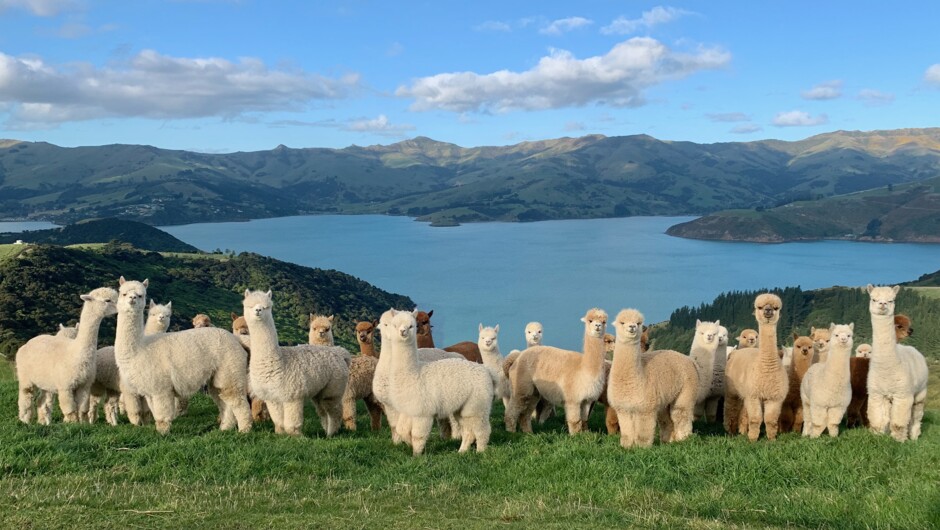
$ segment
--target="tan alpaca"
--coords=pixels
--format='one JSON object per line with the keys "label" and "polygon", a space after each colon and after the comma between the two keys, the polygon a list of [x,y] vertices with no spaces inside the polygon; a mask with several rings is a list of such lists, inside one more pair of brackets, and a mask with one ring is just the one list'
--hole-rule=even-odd
{"label": "tan alpaca", "polygon": [[334,339],[332,329],[334,319],[334,315],[326,316],[309,313],[309,323],[308,344],[326,346],[334,346]]}
{"label": "tan alpaca", "polygon": [[[618,434],[620,430],[618,417],[615,409],[611,407],[607,396],[609,385],[609,376],[612,365],[611,361],[605,360],[604,367],[604,387],[598,401],[606,407],[605,414],[605,426],[609,435]],[[641,353],[646,353],[649,349],[650,343],[648,333],[648,327],[644,326],[640,341],[640,345]],[[616,336],[609,334],[605,334],[605,348],[613,348],[616,343]],[[606,341],[608,336],[614,337],[614,346],[607,346]],[[722,386],[723,384],[723,373],[724,361],[721,364],[722,373],[721,371]],[[727,339],[727,330],[725,330],[725,339]]]}
{"label": "tan alpaca", "polygon": [[831,324],[829,329],[830,345],[827,349],[826,361],[814,364],[806,373],[801,384],[801,396],[804,410],[807,418],[802,431],[804,436],[816,438],[827,428],[831,437],[837,437],[840,424],[852,397],[849,365],[852,354],[854,323],[847,325],[839,325]]}
{"label": "tan alpaca", "polygon": [[602,310],[596,308],[588,311],[582,320],[585,325],[584,354],[545,346],[538,346],[525,349],[512,365],[509,374],[512,395],[504,417],[508,432],[514,432],[518,423],[524,432],[531,432],[531,415],[540,397],[544,398],[554,405],[564,405],[569,434],[574,434],[585,430],[591,404],[597,400],[603,389],[604,335],[608,315]]}
{"label": "tan alpaca", "polygon": [[197,328],[214,327],[210,317],[208,315],[200,313],[195,316],[192,320],[193,328]]}
{"label": "tan alpaca", "polygon": [[746,328],[740,332],[739,336],[736,339],[738,343],[737,348],[756,348],[758,344],[758,331],[749,328]]}
{"label": "tan alpaca", "polygon": [[778,421],[783,402],[789,390],[789,379],[779,356],[776,332],[783,301],[778,296],[768,293],[763,293],[754,300],[755,316],[758,323],[758,348],[739,348],[728,359],[726,371],[725,428],[728,433],[746,433],[751,441],[756,441],[759,436],[761,424],[765,425],[768,439],[775,440],[778,432]]}
{"label": "tan alpaca", "polygon": [[788,394],[784,401],[779,419],[779,432],[783,433],[790,432],[802,433],[804,421],[804,413],[800,389],[803,378],[806,373],[813,364],[815,358],[814,341],[808,336],[800,336],[794,332],[794,344],[792,350],[792,361],[788,369],[789,385]]}
{"label": "tan alpaca", "polygon": [[822,363],[826,361],[828,355],[831,336],[830,328],[819,328],[811,327],[810,337],[814,343],[815,358],[814,362]]}
{"label": "tan alpaca", "polygon": [[373,389],[373,382],[376,368],[379,362],[377,353],[374,348],[374,333],[376,322],[358,322],[356,328],[356,335],[360,348],[360,355],[353,357],[351,362],[349,380],[342,399],[343,415],[343,422],[346,428],[353,431],[357,430],[356,421],[356,404],[359,399],[363,400],[370,415],[370,426],[372,431],[378,431],[381,427],[382,406],[374,396]]}
{"label": "tan alpaca", "polygon": [[656,424],[660,426],[660,438],[662,442],[682,441],[691,434],[694,407],[699,393],[699,375],[695,363],[690,357],[671,350],[660,350],[642,354],[640,342],[643,328],[643,315],[635,309],[625,309],[618,314],[614,324],[616,335],[615,353],[609,376],[607,399],[617,414],[621,433],[620,443],[622,447],[650,447],[653,442]]}

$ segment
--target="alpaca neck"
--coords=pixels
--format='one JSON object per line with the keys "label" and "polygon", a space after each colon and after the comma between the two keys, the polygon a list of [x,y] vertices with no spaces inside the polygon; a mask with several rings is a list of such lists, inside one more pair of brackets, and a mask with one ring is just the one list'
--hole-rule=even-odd
{"label": "alpaca neck", "polygon": [[399,387],[399,392],[406,391],[411,393],[415,392],[419,392],[419,364],[417,354],[417,345],[415,340],[407,341],[403,341],[397,338],[391,339],[397,341],[391,355],[385,355],[391,358],[390,372],[391,378]]}
{"label": "alpaca neck", "polygon": [[852,355],[850,343],[846,345],[836,344],[830,344],[827,358],[823,370],[826,375],[825,377],[831,380],[840,381],[849,380],[849,360]]}
{"label": "alpaca neck", "polygon": [[582,369],[587,369],[591,371],[599,371],[602,369],[606,354],[606,348],[604,343],[603,336],[596,337],[586,331],[584,336],[583,347]]}
{"label": "alpaca neck", "polygon": [[433,337],[430,329],[427,334],[422,334],[417,336],[417,348],[435,348]]}
{"label": "alpaca neck", "polygon": [[887,315],[871,315],[872,327],[872,341],[871,364],[895,364],[899,362],[897,356],[896,350],[897,342],[893,314]]}
{"label": "alpaca neck", "polygon": [[709,345],[699,340],[700,335],[696,332],[696,335],[692,345],[690,356],[693,360],[699,369],[699,387],[700,391],[706,391],[710,390],[711,382],[715,360],[715,353],[717,349],[717,341]]}
{"label": "alpaca neck", "polygon": [[78,331],[73,343],[80,346],[82,350],[89,350],[93,353],[97,348],[97,342],[100,325],[104,317],[93,309],[89,303],[83,305],[78,327]]}
{"label": "alpaca neck", "polygon": [[273,317],[269,314],[262,316],[262,320],[256,320],[254,317],[248,318],[249,334],[251,338],[251,354],[250,363],[253,365],[257,363],[265,363],[278,362],[280,359],[278,355],[278,337]]}
{"label": "alpaca neck", "polygon": [[502,372],[502,367],[503,357],[497,343],[488,348],[478,344],[484,365],[488,368],[497,370],[497,372]]}
{"label": "alpaca neck", "polygon": [[616,377],[621,380],[631,381],[633,385],[638,385],[645,388],[645,372],[642,364],[640,340],[638,336],[634,341],[624,343],[618,340],[615,344],[614,351],[614,356],[611,367],[610,376],[612,378]]}
{"label": "alpaca neck", "polygon": [[716,349],[714,357],[713,355],[714,362],[713,366],[713,370],[719,369],[723,372],[727,362],[727,344],[723,344],[719,343],[718,347]]}
{"label": "alpaca neck", "polygon": [[802,380],[805,374],[813,363],[812,356],[797,355],[797,352],[794,350],[792,365],[792,370],[797,380]]}
{"label": "alpaca neck", "polygon": [[781,360],[779,356],[777,341],[776,324],[765,324],[761,323],[759,326],[759,342],[758,346],[760,363],[765,365],[782,366]]}
{"label": "alpaca neck", "polygon": [[132,360],[138,354],[138,350],[142,345],[144,333],[144,316],[142,308],[140,310],[129,313],[122,311],[117,314],[117,324],[115,342],[115,353],[116,359],[125,362]]}
{"label": "alpaca neck", "polygon": [[370,341],[366,342],[360,341],[357,339],[360,349],[360,354],[366,356],[378,358],[380,356],[376,351],[374,346],[374,342]]}

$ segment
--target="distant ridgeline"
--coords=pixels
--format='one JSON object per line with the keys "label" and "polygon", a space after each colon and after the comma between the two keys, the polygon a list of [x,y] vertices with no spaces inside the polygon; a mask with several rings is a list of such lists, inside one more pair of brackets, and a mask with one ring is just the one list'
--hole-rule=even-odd
{"label": "distant ridgeline", "polygon": [[[869,311],[869,297],[865,289],[841,287],[805,291],[798,287],[768,290],[782,297],[783,307],[777,330],[779,346],[792,345],[792,334],[809,335],[810,327],[827,328],[831,322],[838,324],[855,322],[854,344],[871,343],[871,319]],[[656,349],[673,349],[687,353],[692,342],[696,320],[711,321],[719,320],[729,331],[729,347],[737,345],[736,338],[744,328],[758,329],[753,313],[753,301],[761,291],[736,291],[719,295],[713,302],[695,307],[685,306],[674,311],[667,322],[651,330],[652,347]],[[915,332],[907,341],[928,357],[940,358],[940,286],[940,271],[922,277],[917,281],[904,284],[897,297],[896,312],[911,316]]]}
{"label": "distant ridgeline", "polygon": [[[249,253],[230,257],[210,254],[180,256],[141,251],[122,243],[110,243],[98,248],[76,249],[48,245],[28,246],[19,253],[0,262],[0,353],[12,359],[19,346],[36,334],[57,332],[59,323],[74,324],[78,319],[82,305],[79,295],[100,286],[117,286],[120,275],[135,280],[149,279],[148,295],[159,303],[174,302],[171,330],[188,329],[195,314],[207,313],[217,327],[231,329],[230,312],[241,314],[244,289],[274,289],[275,314],[281,344],[307,343],[308,313],[335,314],[334,333],[337,343],[358,352],[353,330],[357,321],[376,318],[390,307],[415,307],[414,302],[407,297],[388,293],[352,276],[333,270],[312,269]],[[115,318],[107,318],[102,325],[98,344],[112,344],[115,336]]]}
{"label": "distant ridgeline", "polygon": [[17,233],[0,233],[0,244],[8,244],[20,240],[29,243],[41,243],[65,246],[70,245],[94,243],[106,243],[110,241],[119,241],[128,243],[138,249],[145,250],[171,252],[200,252],[197,248],[190,245],[165,232],[140,222],[110,218],[104,219],[92,219],[57,228]]}

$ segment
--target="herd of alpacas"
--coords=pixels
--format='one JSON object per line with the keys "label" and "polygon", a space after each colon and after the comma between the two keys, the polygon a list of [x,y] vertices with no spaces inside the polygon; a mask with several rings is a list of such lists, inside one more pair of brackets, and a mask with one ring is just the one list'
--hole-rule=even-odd
{"label": "herd of alpacas", "polygon": [[[543,422],[561,405],[570,434],[586,431],[589,414],[597,402],[606,406],[606,428],[625,448],[652,446],[657,428],[661,443],[682,441],[692,434],[694,418],[716,422],[722,398],[725,431],[757,440],[762,428],[770,441],[783,431],[816,438],[825,430],[836,437],[844,415],[848,426],[868,426],[874,434],[889,432],[896,441],[915,440],[920,436],[927,388],[927,364],[916,348],[898,343],[912,332],[911,320],[894,312],[898,287],[868,287],[873,341],[853,349],[853,323],[811,329],[810,336],[794,336],[793,347],[780,348],[776,340],[782,306],[781,298],[766,292],[753,301],[757,328],[740,332],[737,347],[728,348],[728,330],[718,322],[698,322],[689,352],[650,349],[642,312],[622,309],[612,323],[615,334],[607,334],[608,314],[594,307],[585,314],[582,352],[542,345],[543,327],[535,321],[525,327],[526,349],[502,356],[498,342],[499,326],[479,327],[479,340],[439,349],[434,346],[429,312],[388,310],[377,321],[357,323],[358,356],[333,343],[333,316],[309,315],[309,345],[280,346],[274,320],[272,292],[245,290],[242,315],[232,314],[232,332],[213,327],[207,315],[197,315],[190,330],[167,332],[173,306],[147,303],[148,281],[127,281],[121,276],[118,291],[104,286],[81,296],[83,303],[78,326],[31,338],[16,354],[16,371],[19,384],[19,420],[30,424],[35,413],[39,423],[50,424],[55,395],[65,422],[95,422],[102,401],[107,423],[116,425],[122,412],[134,426],[153,422],[160,433],[168,433],[175,418],[185,413],[189,398],[204,389],[218,406],[220,428],[249,432],[253,422],[271,420],[276,433],[301,436],[306,401],[311,400],[327,437],[343,427],[356,430],[356,402],[364,400],[374,430],[379,430],[383,413],[390,426],[393,443],[407,443],[416,455],[422,453],[435,421],[442,437],[461,440],[459,451],[485,451],[491,434],[490,413],[495,398],[504,402],[506,431],[532,433],[532,421]],[[99,329],[104,318],[118,315],[114,347],[97,348]],[[375,332],[381,333],[381,353],[375,349]]]}

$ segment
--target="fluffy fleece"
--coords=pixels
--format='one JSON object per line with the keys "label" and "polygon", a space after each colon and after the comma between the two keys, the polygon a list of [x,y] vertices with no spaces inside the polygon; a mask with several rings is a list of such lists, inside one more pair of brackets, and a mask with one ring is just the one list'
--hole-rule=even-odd
{"label": "fluffy fleece", "polygon": [[[868,399],[867,382],[872,348],[870,344],[864,343],[856,346],[855,355],[850,361],[850,375],[852,391],[852,398],[846,412],[846,426],[850,428],[859,426],[868,427],[869,423],[867,415],[867,403]],[[900,342],[912,335],[913,329],[911,319],[904,314],[894,316],[896,340]]]}
{"label": "fluffy fleece", "polygon": [[31,339],[17,350],[16,367],[19,389],[19,419],[26,424],[32,422],[34,398],[39,391],[38,422],[46,425],[51,422],[52,397],[57,394],[65,422],[80,422],[83,410],[87,405],[90,388],[94,382],[96,370],[95,355],[100,325],[103,319],[115,314],[118,294],[113,288],[99,288],[80,296],[83,304],[75,338],[68,338],[64,336],[40,335]]}
{"label": "fluffy fleece", "polygon": [[809,336],[800,336],[794,332],[794,343],[792,349],[792,360],[788,368],[789,390],[782,406],[779,421],[779,429],[780,433],[793,432],[802,432],[805,414],[802,398],[800,392],[800,387],[804,376],[814,362],[815,357],[814,342]]}
{"label": "fluffy fleece", "polygon": [[583,353],[544,346],[537,346],[525,349],[510,366],[509,375],[512,396],[504,414],[507,431],[514,432],[518,424],[524,432],[531,432],[531,416],[540,398],[544,398],[553,405],[564,405],[569,434],[574,434],[585,430],[591,405],[597,400],[603,389],[604,344],[603,339],[607,322],[607,314],[602,310],[595,308],[588,311],[582,319],[585,326]]}
{"label": "fluffy fleece", "polygon": [[239,431],[248,432],[251,428],[251,417],[246,398],[247,374],[247,356],[239,341],[228,331],[216,328],[200,328],[171,333],[162,333],[148,336],[144,334],[144,304],[148,282],[126,281],[121,277],[117,307],[118,311],[115,356],[124,387],[131,392],[145,397],[150,405],[158,431],[164,434],[169,431],[176,412],[177,398],[188,398],[207,385],[209,393],[219,408],[222,430],[232,429],[237,423]]}
{"label": "fluffy fleece", "polygon": [[504,358],[501,353],[498,342],[499,325],[492,327],[485,327],[480,322],[479,331],[478,346],[482,356],[484,365],[490,373],[494,384],[494,397],[503,401],[504,406],[508,405],[510,394],[509,380],[503,370],[503,364]]}
{"label": "fluffy fleece", "polygon": [[854,323],[846,325],[831,324],[829,330],[829,344],[825,361],[812,365],[806,373],[801,384],[801,396],[806,418],[802,431],[804,436],[816,438],[827,428],[831,437],[837,437],[840,424],[852,397],[850,379],[849,362],[852,354]]}
{"label": "fluffy fleece", "polygon": [[754,312],[758,325],[758,348],[739,348],[729,357],[726,369],[726,391],[724,417],[726,432],[746,434],[751,441],[756,441],[759,436],[761,424],[765,424],[767,439],[776,440],[780,411],[789,389],[789,378],[781,362],[777,345],[777,329],[782,303],[779,297],[770,293],[765,293],[755,297]]}
{"label": "fluffy fleece", "polygon": [[[250,364],[250,333],[245,317],[231,313],[232,325],[232,331],[235,336],[240,342],[247,353]],[[249,380],[248,390],[252,416],[254,422],[270,420],[270,416],[263,400],[252,395],[251,396],[250,379]]]}
{"label": "fluffy fleece", "polygon": [[888,428],[896,441],[919,438],[927,391],[928,369],[923,355],[915,348],[897,343],[896,327],[894,322],[895,300],[900,287],[875,287],[869,283],[867,287],[870,298],[869,307],[873,332],[871,357],[867,383],[868,391],[868,405],[867,412],[871,431],[882,435]]}
{"label": "fluffy fleece", "polygon": [[644,316],[636,309],[625,309],[620,312],[614,322],[616,341],[614,357],[609,376],[607,399],[617,414],[621,433],[620,442],[623,448],[652,446],[657,422],[660,429],[660,438],[662,442],[682,441],[692,433],[693,412],[699,392],[699,373],[693,360],[687,356],[671,350],[662,350],[641,354],[641,341]]}
{"label": "fluffy fleece", "polygon": [[746,328],[740,332],[739,336],[736,339],[738,342],[737,348],[756,348],[758,345],[758,331],[748,328]]}
{"label": "fluffy fleece", "polygon": [[392,406],[411,421],[397,424],[399,436],[412,445],[414,455],[422,454],[435,418],[452,417],[461,429],[462,442],[458,452],[466,452],[474,442],[478,452],[485,451],[491,431],[489,420],[493,399],[493,385],[491,376],[486,367],[459,359],[445,360],[424,364],[418,360],[416,337],[416,322],[413,314],[406,312],[398,312],[389,320],[379,320],[383,330],[383,341],[391,344],[389,387]]}
{"label": "fluffy fleece", "polygon": [[288,347],[279,345],[273,314],[273,297],[271,291],[266,292],[246,290],[243,302],[243,312],[251,335],[251,356],[249,367],[251,392],[265,402],[275,427],[275,433],[300,436],[303,422],[304,400],[312,399],[322,426],[327,436],[332,436],[340,428],[342,416],[342,399],[349,377],[350,354],[344,348],[335,346],[301,345]]}
{"label": "fluffy fleece", "polygon": [[214,327],[210,317],[205,314],[197,314],[192,320],[192,324],[193,328]]}
{"label": "fluffy fleece", "polygon": [[374,348],[374,338],[375,324],[371,322],[358,322],[356,328],[356,334],[360,349],[360,355],[353,357],[351,361],[349,380],[342,398],[343,424],[350,430],[356,430],[356,406],[357,400],[363,400],[370,415],[370,426],[372,431],[378,431],[381,427],[382,406],[373,394],[373,382],[376,368],[379,361]]}
{"label": "fluffy fleece", "polygon": [[690,356],[694,362],[698,373],[698,393],[695,408],[695,418],[701,418],[704,414],[707,401],[712,400],[716,402],[724,395],[712,395],[712,381],[715,375],[714,368],[717,361],[716,356],[719,345],[720,321],[708,322],[697,320],[693,340],[690,351]]}
{"label": "fluffy fleece", "polygon": [[309,313],[309,321],[308,344],[326,346],[334,346],[334,339],[332,331],[334,315],[326,316]]}

